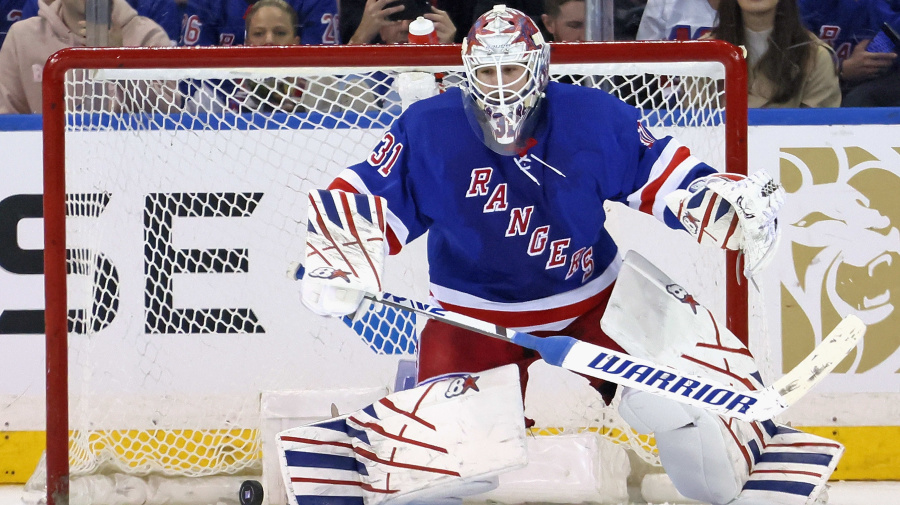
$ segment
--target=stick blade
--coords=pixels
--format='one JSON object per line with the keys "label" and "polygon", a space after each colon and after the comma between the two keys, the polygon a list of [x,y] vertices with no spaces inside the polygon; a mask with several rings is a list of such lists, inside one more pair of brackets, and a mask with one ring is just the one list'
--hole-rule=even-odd
{"label": "stick blade", "polygon": [[773,388],[784,400],[788,405],[792,404],[804,395],[834,369],[856,346],[866,331],[866,327],[860,318],[854,315],[848,315],[826,336],[813,352],[794,368],[773,384]]}

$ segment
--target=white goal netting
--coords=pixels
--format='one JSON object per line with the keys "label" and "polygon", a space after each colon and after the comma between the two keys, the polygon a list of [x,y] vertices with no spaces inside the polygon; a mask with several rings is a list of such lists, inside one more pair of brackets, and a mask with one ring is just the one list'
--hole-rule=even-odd
{"label": "white goal netting", "polygon": [[[343,412],[355,402],[390,391],[405,360],[415,359],[417,321],[397,316],[393,325],[357,323],[354,331],[340,321],[316,317],[301,306],[293,270],[304,251],[307,191],[326,186],[342,168],[364,159],[405,105],[407,90],[398,89],[399,75],[415,71],[440,78],[437,89],[461,85],[461,64],[437,66],[424,50],[390,65],[358,57],[367,53],[336,50],[334,66],[304,66],[304,47],[288,52],[258,52],[231,65],[222,65],[224,51],[167,51],[120,50],[131,59],[124,66],[102,56],[63,64],[61,120],[46,119],[48,150],[56,153],[46,172],[65,175],[65,221],[47,213],[47,232],[63,242],[48,245],[48,263],[53,261],[52,247],[65,247],[67,289],[48,275],[48,296],[66,296],[67,345],[48,347],[48,361],[68,363],[68,374],[47,380],[64,399],[51,393],[49,403],[66,409],[69,433],[66,456],[75,491],[79,476],[111,473],[174,479],[260,475],[267,446],[264,433],[268,400],[290,392],[320,399],[280,418],[293,421],[327,416],[332,402]],[[673,134],[714,167],[726,167],[725,65],[710,58],[672,62],[677,45],[651,44],[632,51],[635,61],[604,61],[603,45],[554,47],[552,79],[607,90],[643,110],[646,124],[656,136]],[[538,422],[535,435],[590,430],[628,446],[649,463],[657,461],[651,438],[637,436],[577,378],[550,373],[529,389],[528,414]],[[685,238],[625,209],[611,208],[611,229],[624,247],[636,249],[686,282],[715,313],[725,313],[725,267],[720,252],[702,253]],[[412,245],[386,263],[388,291],[427,299],[427,267],[422,243]],[[47,199],[62,198],[59,186],[47,187]],[[48,459],[61,448],[48,444]]]}

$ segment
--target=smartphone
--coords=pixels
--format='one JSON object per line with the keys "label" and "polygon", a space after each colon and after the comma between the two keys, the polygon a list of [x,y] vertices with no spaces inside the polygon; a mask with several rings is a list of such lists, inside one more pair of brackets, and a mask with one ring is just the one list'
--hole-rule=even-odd
{"label": "smartphone", "polygon": [[884,23],[881,29],[870,42],[866,49],[867,52],[879,53],[896,52],[899,46],[900,48],[900,35],[888,23]]}
{"label": "smartphone", "polygon": [[390,15],[388,18],[393,21],[404,20],[412,20],[426,13],[432,12],[431,7],[430,0],[397,0],[386,5],[386,8],[400,5],[404,5],[405,9]]}

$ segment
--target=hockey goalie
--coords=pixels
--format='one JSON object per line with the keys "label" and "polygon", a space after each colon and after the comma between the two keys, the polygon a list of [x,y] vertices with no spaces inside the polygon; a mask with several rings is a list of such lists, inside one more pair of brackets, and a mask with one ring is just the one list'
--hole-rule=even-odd
{"label": "hockey goalie", "polygon": [[[302,301],[311,311],[324,316],[358,316],[368,308],[367,294],[380,294],[384,257],[427,232],[431,297],[442,309],[542,337],[563,335],[753,391],[763,387],[751,353],[680,286],[637,255],[624,259],[605,227],[604,201],[619,202],[690,234],[700,244],[742,251],[748,278],[765,267],[778,243],[777,213],[785,192],[763,171],[749,177],[718,173],[672,137],[655,138],[640,122],[637,110],[601,90],[548,82],[549,47],[530,17],[500,4],[477,19],[462,46],[466,85],[412,104],[394,123],[365,160],[344,170],[327,190],[311,191]],[[527,380],[527,367],[540,357],[532,350],[433,319],[421,331],[418,359],[418,387],[388,396],[384,401],[333,422],[340,426],[325,443],[306,435],[302,444],[326,444],[357,477],[344,482],[365,503],[443,503],[488,487],[494,476],[523,464],[518,435],[506,429],[508,422],[526,424],[519,405]],[[623,418],[638,431],[655,435],[662,465],[682,495],[708,503],[808,505],[824,500],[825,485],[844,449],[839,444],[767,421],[744,422],[640,390],[625,390],[619,407]],[[517,374],[515,402],[498,400],[487,415],[472,415],[476,410],[442,406],[434,391],[469,377],[508,373],[512,364]],[[617,385],[590,377],[591,386],[609,403]],[[297,503],[323,489],[295,486],[291,491]],[[453,428],[417,429],[442,422],[480,434],[469,438]],[[420,416],[410,405],[419,397],[428,399]],[[481,379],[479,396],[494,388],[494,380]],[[411,444],[448,451],[416,454]],[[441,469],[442,475],[422,473],[422,465]],[[493,419],[504,429],[491,434]],[[414,436],[407,436],[412,423],[419,423]]]}

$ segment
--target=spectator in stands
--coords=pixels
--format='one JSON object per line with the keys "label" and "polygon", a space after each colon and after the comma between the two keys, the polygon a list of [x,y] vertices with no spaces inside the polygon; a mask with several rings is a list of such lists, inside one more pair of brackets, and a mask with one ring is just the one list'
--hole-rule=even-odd
{"label": "spectator in stands", "polygon": [[[245,46],[279,46],[296,45],[300,43],[300,38],[297,34],[297,12],[284,0],[259,0],[248,9],[245,17],[246,31]],[[244,111],[270,112],[274,111],[297,112],[304,111],[299,101],[303,93],[303,81],[293,81],[282,78],[268,78],[263,81],[243,80],[239,94],[239,108]]]}
{"label": "spectator in stands", "polygon": [[[372,44],[403,44],[408,42],[408,30],[411,19],[404,19],[412,16],[398,15],[406,9],[394,0],[341,0],[340,4],[341,34],[347,45]],[[400,98],[393,86],[393,77],[384,72],[378,71],[344,76],[344,82],[340,84],[341,95],[337,100],[343,108],[360,112],[370,110],[385,109],[400,104]],[[447,12],[431,5],[431,12],[423,15],[434,23],[435,29],[440,43],[454,43],[456,35],[456,26]]]}
{"label": "spectator in stands", "polygon": [[637,40],[696,40],[708,34],[716,24],[717,10],[720,0],[648,0],[636,36]]}
{"label": "spectator in stands", "polygon": [[[331,45],[339,43],[337,21],[338,8],[337,0],[285,0],[297,15],[296,33],[299,38],[299,43],[305,45]],[[233,44],[237,45],[244,44],[245,18],[249,8],[247,4],[254,4],[256,0],[228,0],[220,31],[226,34],[235,34]],[[226,45],[221,39],[218,45]],[[222,0],[213,0],[214,3]]]}
{"label": "spectator in stands", "polygon": [[11,25],[22,17],[22,10],[27,0],[0,0],[0,46],[1,46]]}
{"label": "spectator in stands", "polygon": [[[48,57],[64,47],[84,46],[86,42],[85,0],[55,0],[51,5],[41,0],[38,16],[17,22],[12,26],[0,51],[0,113],[13,113],[24,114],[41,112],[41,85],[43,68]],[[141,16],[124,0],[111,0],[111,27],[109,33],[110,46],[170,46],[172,42],[161,27],[150,19]]]}
{"label": "spectator in stands", "polygon": [[300,38],[296,33],[298,14],[285,0],[257,0],[247,11],[245,18],[245,45],[254,46],[279,46],[296,45],[300,43]]}
{"label": "spectator in stands", "polygon": [[[194,46],[219,45],[220,38],[217,32],[227,9],[223,9],[222,0],[127,0],[135,9],[139,15],[152,19],[164,29],[171,40],[178,46]],[[231,37],[222,37],[230,46],[235,38],[233,34]],[[242,1],[246,10],[246,2]]]}
{"label": "spectator in stands", "polygon": [[541,17],[542,22],[551,36],[549,40],[556,42],[572,42],[585,40],[585,29],[586,7],[585,0],[544,0],[544,12]]}
{"label": "spectator in stands", "polygon": [[[544,0],[544,12],[541,16],[541,20],[546,31],[550,33],[550,42],[579,42],[585,40],[586,30],[586,5],[585,0]],[[589,76],[564,74],[554,79],[564,83],[589,86],[593,86],[594,80]]]}
{"label": "spectator in stands", "polygon": [[867,52],[870,43],[886,21],[895,30],[900,31],[900,6],[897,1],[889,2],[882,0],[800,0],[799,3],[803,21],[807,28],[833,47],[840,62],[839,67],[844,106],[900,106],[900,71],[897,64],[897,52]]}
{"label": "spectator in stands", "polygon": [[[226,46],[245,44],[245,15],[256,0],[130,0],[139,14],[153,19],[164,28],[172,40],[177,40],[179,46],[196,46],[217,45]],[[296,11],[298,20],[296,28],[301,44],[337,44],[336,28],[337,0],[288,0],[289,5]]]}
{"label": "spectator in stands", "polygon": [[721,0],[718,9],[719,21],[711,36],[746,48],[748,64],[748,104],[750,108],[823,107],[838,107],[841,99],[836,62],[833,51],[802,25],[796,0]]}
{"label": "spectator in stands", "polygon": [[138,14],[152,19],[165,30],[169,38],[179,46],[190,46],[198,43],[201,30],[193,28],[189,30],[192,40],[185,40],[185,28],[200,25],[203,18],[200,7],[204,2],[181,0],[128,0],[138,13]]}
{"label": "spectator in stands", "polygon": [[[408,30],[411,19],[391,19],[392,15],[397,14],[402,18],[403,5],[392,5],[395,0],[341,0],[340,7],[341,30],[344,43],[351,45],[364,44],[399,44],[408,42]],[[436,32],[441,43],[453,43],[457,32],[456,27],[446,11],[432,7],[431,12],[423,15],[434,23]],[[353,33],[348,38],[346,33]]]}
{"label": "spectator in stands", "polygon": [[300,38],[300,44],[307,45],[334,45],[340,43],[338,31],[338,0],[288,0],[288,2],[296,12],[298,17],[297,34]]}

